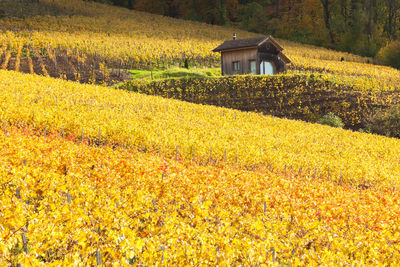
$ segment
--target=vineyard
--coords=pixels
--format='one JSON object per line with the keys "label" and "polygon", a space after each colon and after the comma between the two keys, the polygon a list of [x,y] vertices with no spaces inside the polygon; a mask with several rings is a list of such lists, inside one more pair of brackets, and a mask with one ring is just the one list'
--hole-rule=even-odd
{"label": "vineyard", "polygon": [[57,132],[79,141],[83,136],[90,139],[92,143],[103,143],[134,148],[140,151],[151,151],[175,158],[199,161],[202,165],[209,164],[217,165],[223,162],[252,169],[267,165],[272,170],[290,170],[312,175],[317,168],[319,175],[328,176],[333,180],[341,180],[357,184],[396,183],[400,171],[397,160],[400,142],[394,139],[348,131],[296,121],[275,118],[256,113],[250,113],[210,106],[199,105],[102,87],[7,71],[0,71],[0,77],[3,89],[0,93],[0,120],[12,125],[26,124],[43,133]]}
{"label": "vineyard", "polygon": [[25,266],[72,264],[97,265],[101,264],[142,265],[249,265],[260,264],[359,265],[400,264],[400,257],[398,240],[399,210],[399,191],[392,187],[355,188],[345,183],[340,186],[324,178],[293,173],[272,173],[265,169],[247,171],[226,165],[218,167],[200,166],[189,161],[177,161],[150,154],[141,154],[133,150],[90,147],[85,142],[76,144],[63,139],[61,135],[50,135],[39,137],[26,126],[23,131],[13,127],[7,127],[5,136],[3,128],[0,134],[0,182],[2,191],[0,213],[0,265],[15,265],[19,262]]}
{"label": "vineyard", "polygon": [[[349,128],[357,128],[370,111],[399,103],[400,70],[371,64],[372,59],[326,49],[279,40],[292,62],[287,73],[271,76],[208,77],[218,76],[219,56],[210,51],[236,32],[240,38],[252,37],[252,33],[190,21],[185,21],[79,0],[40,0],[40,3],[0,2],[0,173],[0,266],[126,265],[143,266],[260,266],[342,265],[361,266],[400,265],[400,197],[399,139],[345,130],[286,118],[315,121],[330,111],[341,117]],[[194,71],[187,70],[186,75],[209,78],[171,79],[187,59]],[[124,81],[117,90],[106,86]]]}
{"label": "vineyard", "polygon": [[214,105],[248,111],[254,111],[275,116],[316,122],[327,113],[331,112],[341,117],[348,128],[358,129],[363,127],[365,119],[375,110],[379,108],[387,108],[394,104],[399,103],[398,94],[395,88],[382,86],[379,90],[368,90],[368,80],[355,77],[344,79],[339,79],[331,74],[320,75],[312,73],[289,73],[280,75],[268,76],[234,76],[221,78],[183,79],[158,80],[154,81],[137,79],[125,83],[120,88],[142,93],[183,100],[195,103]]}
{"label": "vineyard", "polygon": [[[240,38],[252,37],[254,34],[229,28],[188,21],[183,22],[179,20],[90,2],[58,0],[43,0],[38,4],[23,4],[4,2],[0,3],[0,7],[6,10],[6,17],[0,19],[0,28],[4,30],[0,35],[1,47],[0,52],[2,69],[7,69],[84,82],[97,83],[119,81],[129,79],[123,69],[144,69],[165,68],[182,64],[186,58],[193,67],[219,66],[219,55],[210,51],[223,41],[231,38],[232,32],[236,32]],[[310,70],[322,72],[339,73],[343,72],[343,64],[365,63],[372,62],[371,59],[326,49],[279,40],[285,49],[285,53],[294,63],[290,68],[296,70]],[[375,78],[379,75],[371,64],[355,64],[351,69],[351,75],[360,75]],[[399,78],[398,71],[387,68],[379,72],[385,73],[397,82]]]}

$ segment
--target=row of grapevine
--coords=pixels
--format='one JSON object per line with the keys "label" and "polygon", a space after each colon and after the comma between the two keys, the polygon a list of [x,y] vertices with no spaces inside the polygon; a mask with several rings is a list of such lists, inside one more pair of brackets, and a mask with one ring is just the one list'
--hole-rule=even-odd
{"label": "row of grapevine", "polygon": [[346,181],[358,184],[383,182],[388,183],[395,183],[400,172],[397,160],[400,142],[396,139],[348,131],[297,121],[281,119],[260,114],[189,103],[114,89],[7,71],[0,71],[0,79],[3,89],[0,93],[0,120],[10,125],[28,125],[41,132],[63,132],[73,140],[81,140],[82,128],[86,138],[138,149],[157,151],[161,148],[162,154],[174,158],[178,149],[179,158],[191,160],[194,153],[198,161],[205,163],[210,160],[210,150],[212,158],[248,167],[269,166],[273,169],[284,170],[285,165],[294,170],[302,169],[304,173],[313,173],[316,166],[324,176],[341,177]]}
{"label": "row of grapevine", "polygon": [[289,74],[269,76],[235,76],[220,78],[199,79],[195,78],[185,79],[158,80],[154,81],[148,80],[134,80],[124,83],[120,88],[136,92],[183,100],[200,104],[207,104],[248,111],[255,111],[276,116],[315,122],[327,113],[332,112],[342,118],[348,128],[361,128],[367,116],[374,110],[378,108],[386,108],[393,104],[399,103],[398,91],[384,90],[385,89],[369,91],[359,87],[354,81],[348,83],[338,80],[334,75],[318,75],[307,73],[289,73]]}
{"label": "row of grapevine", "polygon": [[377,187],[354,187],[344,183],[341,187],[329,180],[294,174],[273,174],[266,169],[253,172],[225,166],[218,167],[201,166],[185,161],[179,162],[148,154],[140,154],[131,150],[113,149],[107,146],[99,148],[60,139],[56,136],[38,137],[28,127],[18,128],[10,127],[5,135],[0,132],[0,184],[2,191],[0,195],[0,264],[29,266],[48,265],[159,265],[332,265],[396,265],[400,263],[399,242],[399,191],[384,185]]}
{"label": "row of grapevine", "polygon": [[[3,45],[3,69],[7,67],[10,59],[14,62],[25,56],[24,50],[28,48],[32,54],[35,51],[44,58],[40,64],[44,65],[36,73],[86,82],[96,80],[109,82],[100,67],[100,63],[112,74],[114,68],[120,76],[122,69],[143,69],[166,68],[175,65],[182,65],[186,59],[193,66],[219,66],[219,55],[211,50],[227,39],[231,39],[232,32],[236,32],[240,38],[254,37],[254,34],[226,27],[214,26],[196,22],[178,20],[150,14],[76,0],[71,1],[57,0],[43,0],[40,4],[49,9],[49,15],[44,16],[39,13],[35,16],[28,16],[23,19],[18,19],[11,17],[0,19],[0,27],[3,31],[0,35],[0,41]],[[293,70],[325,72],[349,76],[361,77],[373,84],[372,89],[379,90],[384,87],[396,88],[399,83],[399,72],[391,68],[371,65],[372,59],[364,58],[346,53],[279,40],[285,49],[285,53],[294,62],[288,67]],[[60,10],[61,14],[51,15],[52,8]],[[7,68],[14,70],[20,68],[17,64]],[[56,68],[64,65],[70,67],[60,70]],[[123,80],[112,76],[110,80]],[[54,65],[54,58],[61,62]],[[110,8],[114,12],[107,12]],[[22,53],[18,53],[22,46]]]}

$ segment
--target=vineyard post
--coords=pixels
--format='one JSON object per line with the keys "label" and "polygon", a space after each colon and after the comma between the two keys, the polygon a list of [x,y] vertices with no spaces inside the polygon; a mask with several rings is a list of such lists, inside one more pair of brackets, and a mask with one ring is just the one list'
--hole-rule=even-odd
{"label": "vineyard post", "polygon": [[158,154],[159,157],[161,157],[161,145],[159,145]]}
{"label": "vineyard post", "polygon": [[226,150],[225,148],[224,155],[224,161],[226,164],[227,160],[227,157]]}
{"label": "vineyard post", "polygon": [[327,176],[329,182],[330,179],[330,170],[328,166],[328,178]]}
{"label": "vineyard post", "polygon": [[67,200],[68,204],[71,204],[71,197],[70,193],[66,193]]}
{"label": "vineyard post", "polygon": [[24,253],[28,253],[28,244],[27,239],[25,233],[22,233],[21,236],[22,240],[23,248]]}
{"label": "vineyard post", "polygon": [[315,165],[314,172],[314,179],[316,179],[316,177],[317,167]]}
{"label": "vineyard post", "polygon": [[27,160],[25,159],[23,160],[24,166],[27,166]]}
{"label": "vineyard post", "polygon": [[342,185],[342,170],[340,170],[340,185]]}
{"label": "vineyard post", "polygon": [[220,256],[220,248],[218,244],[216,246],[216,250],[217,262],[218,262],[217,266],[219,266]]}
{"label": "vineyard post", "polygon": [[275,248],[273,247],[271,247],[272,257],[272,262],[275,263],[276,259],[276,255]]}
{"label": "vineyard post", "polygon": [[81,142],[83,142],[84,136],[83,126],[82,125],[81,136]]}
{"label": "vineyard post", "polygon": [[4,135],[6,136],[7,135],[6,126],[6,121],[4,121],[3,125],[4,123]]}
{"label": "vineyard post", "polygon": [[193,158],[193,162],[195,162],[195,147],[193,146],[192,152],[193,156],[192,154]]}
{"label": "vineyard post", "polygon": [[101,143],[100,144],[101,140],[101,129],[99,126],[99,139],[98,137],[99,147]]}
{"label": "vineyard post", "polygon": [[157,212],[158,210],[157,211],[156,200],[153,198],[152,197],[152,201],[154,212]]}
{"label": "vineyard post", "polygon": [[62,133],[62,138],[65,139],[65,128],[63,124]]}
{"label": "vineyard post", "polygon": [[210,148],[210,152],[209,159],[210,165],[212,161],[212,148]]}
{"label": "vineyard post", "polygon": [[164,256],[165,248],[164,246],[161,246],[162,253],[161,260],[161,264],[164,260]]}
{"label": "vineyard post", "polygon": [[22,199],[21,198],[20,188],[17,188],[16,191],[16,196],[18,199]]}
{"label": "vineyard post", "polygon": [[395,193],[395,187],[393,185],[392,192],[393,196]]}
{"label": "vineyard post", "polygon": [[175,161],[179,160],[178,159],[178,148],[176,145],[175,154]]}
{"label": "vineyard post", "polygon": [[99,250],[96,251],[96,256],[97,266],[101,265],[102,263],[101,254]]}
{"label": "vineyard post", "polygon": [[265,200],[264,202],[264,214],[266,214],[267,206],[267,204]]}
{"label": "vineyard post", "polygon": [[285,163],[284,168],[284,176],[288,175],[287,174],[287,166]]}

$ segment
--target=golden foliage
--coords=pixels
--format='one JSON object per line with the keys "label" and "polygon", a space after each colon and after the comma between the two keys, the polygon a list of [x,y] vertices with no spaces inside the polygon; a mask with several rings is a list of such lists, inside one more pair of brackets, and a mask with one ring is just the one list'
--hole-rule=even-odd
{"label": "golden foliage", "polygon": [[[327,180],[289,173],[285,174],[271,173],[264,169],[253,172],[230,167],[226,165],[220,167],[200,166],[186,161],[177,162],[149,154],[140,154],[131,150],[114,150],[109,147],[96,148],[63,140],[56,136],[38,137],[27,128],[23,132],[9,127],[6,135],[0,133],[0,265],[21,263],[27,266],[72,264],[96,265],[96,251],[100,252],[103,264],[168,265],[255,265],[259,264],[276,265],[396,265],[400,263],[398,226],[399,222],[399,192],[391,187],[371,188],[355,188],[346,184],[340,186]],[[25,253],[21,239],[22,233],[27,240]]]}
{"label": "golden foliage", "polygon": [[[191,21],[186,21],[115,7],[106,6],[97,3],[75,0],[42,0],[41,4],[55,7],[54,9],[64,10],[65,14],[61,13],[56,16],[27,16],[23,20],[10,18],[0,20],[0,29],[13,29],[0,34],[0,41],[12,50],[16,50],[21,43],[27,47],[32,47],[43,52],[44,56],[50,50],[62,50],[78,57],[95,57],[100,61],[123,63],[126,66],[155,66],[182,63],[185,58],[195,63],[202,64],[219,64],[219,54],[211,51],[223,41],[231,39],[233,31],[237,33],[239,38],[255,37],[255,34],[232,28],[212,25]],[[335,51],[308,45],[303,45],[288,41],[279,40],[285,49],[285,53],[299,63],[310,58],[320,60],[340,61],[343,57],[346,61],[366,62],[370,59],[342,52]]]}
{"label": "golden foliage", "polygon": [[34,129],[61,132],[64,127],[67,135],[76,140],[80,140],[82,128],[85,136],[95,141],[100,137],[101,142],[115,143],[139,149],[155,151],[161,150],[162,154],[174,157],[177,149],[179,158],[192,159],[194,154],[195,158],[204,164],[212,162],[220,163],[226,159],[229,164],[243,165],[248,167],[270,165],[274,169],[284,170],[285,165],[296,172],[301,168],[303,173],[312,173],[316,167],[320,174],[331,179],[339,180],[341,171],[343,179],[357,183],[373,183],[378,182],[397,183],[400,170],[397,162],[400,140],[365,134],[297,121],[280,119],[255,113],[250,113],[210,106],[199,105],[108,88],[7,71],[0,71],[0,79],[2,86],[0,93],[0,120],[9,122],[14,125],[23,124],[31,125]]}

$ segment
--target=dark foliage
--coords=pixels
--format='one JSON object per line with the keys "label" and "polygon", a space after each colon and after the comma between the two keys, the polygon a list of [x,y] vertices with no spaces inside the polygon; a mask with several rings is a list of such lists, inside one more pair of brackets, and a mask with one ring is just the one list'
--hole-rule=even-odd
{"label": "dark foliage", "polygon": [[387,109],[379,109],[375,111],[372,115],[367,118],[367,131],[370,132],[383,135],[390,137],[395,137],[400,138],[400,105],[395,105]]}

